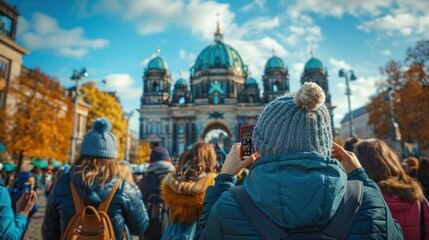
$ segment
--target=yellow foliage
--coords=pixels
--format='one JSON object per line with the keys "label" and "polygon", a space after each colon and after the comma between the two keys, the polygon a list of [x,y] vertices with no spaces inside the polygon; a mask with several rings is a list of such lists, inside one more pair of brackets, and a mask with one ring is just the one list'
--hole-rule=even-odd
{"label": "yellow foliage", "polygon": [[8,98],[11,99],[5,109],[1,114],[2,118],[0,122],[2,130],[0,136],[0,140],[6,144],[9,153],[22,152],[25,156],[66,161],[68,157],[72,127],[72,119],[71,102],[58,82],[44,74],[39,70],[31,70],[29,75],[25,77],[18,77],[14,83],[10,84]]}
{"label": "yellow foliage", "polygon": [[134,159],[133,158],[133,163],[137,164],[141,164],[149,161],[151,150],[150,143],[146,141],[140,141],[138,147],[137,152]]}
{"label": "yellow foliage", "polygon": [[126,138],[127,122],[124,116],[124,112],[122,107],[117,99],[113,96],[98,89],[94,82],[90,82],[83,85],[81,90],[84,94],[84,97],[89,101],[92,106],[89,110],[87,121],[87,130],[91,129],[91,124],[96,118],[103,117],[107,118],[111,122],[112,126],[112,132],[116,137],[117,144],[118,148],[118,159],[124,159],[124,154],[126,142]]}

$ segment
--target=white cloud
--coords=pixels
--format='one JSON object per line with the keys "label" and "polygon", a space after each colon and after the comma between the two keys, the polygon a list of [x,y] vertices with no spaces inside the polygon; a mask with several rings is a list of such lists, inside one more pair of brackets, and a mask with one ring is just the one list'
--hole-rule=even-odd
{"label": "white cloud", "polygon": [[382,17],[367,21],[359,25],[358,29],[368,32],[375,31],[381,31],[385,32],[390,35],[397,34],[405,36],[415,35],[419,35],[429,37],[429,14],[425,15],[416,15],[411,12],[394,12],[391,14],[389,14]]}
{"label": "white cloud", "polygon": [[384,56],[390,56],[391,55],[391,51],[387,50],[385,50],[380,53]]}
{"label": "white cloud", "polygon": [[266,1],[264,0],[253,0],[253,1],[245,5],[241,8],[240,7],[240,11],[245,12],[246,12],[250,11],[254,9],[258,9],[264,12],[266,11],[265,4]]}
{"label": "white cloud", "polygon": [[111,74],[107,75],[104,79],[106,80],[106,86],[110,89],[116,91],[117,95],[122,99],[136,99],[140,98],[142,94],[142,90],[141,88],[137,88],[133,86],[135,81],[134,80],[129,74],[123,73],[114,73],[116,74]]}
{"label": "white cloud", "polygon": [[352,66],[347,63],[346,62],[342,60],[338,60],[334,58],[330,58],[329,61],[329,62],[332,67],[330,71],[336,74],[337,73],[338,73],[340,69],[345,69],[343,70],[347,71],[352,69]]}
{"label": "white cloud", "polygon": [[[288,13],[292,18],[296,18],[305,13],[312,12],[324,16],[329,16],[340,17],[347,13],[354,16],[363,15],[367,15],[369,14],[374,16],[380,14],[381,10],[390,6],[394,0],[351,0],[345,1],[339,0],[325,1],[303,0],[299,0],[294,4],[287,9]],[[285,5],[288,4],[288,1],[283,1]]]}
{"label": "white cloud", "polygon": [[180,59],[185,59],[187,55],[186,51],[184,49],[180,49],[182,50],[179,50],[179,55]]}
{"label": "white cloud", "polygon": [[88,54],[90,49],[98,49],[106,47],[109,43],[108,40],[100,38],[94,39],[87,39],[83,36],[84,32],[83,28],[78,27],[68,30],[62,29],[58,24],[57,20],[49,16],[39,12],[32,14],[31,22],[22,17],[19,19],[21,29],[20,32],[20,36],[25,46],[32,50],[45,49],[52,49],[56,51],[56,53],[63,56],[80,58]]}
{"label": "white cloud", "polygon": [[[370,97],[376,93],[376,84],[381,77],[379,76],[369,76],[367,77],[360,77],[356,80],[349,83],[352,95],[350,96],[350,100],[352,111],[366,104],[370,101]],[[334,93],[339,93],[332,98],[336,98],[331,101],[336,105],[334,112],[334,121],[335,126],[340,126],[340,122],[348,111],[348,105],[347,96],[345,95],[346,89],[346,85],[344,81],[337,83],[334,87],[333,91],[330,91]]]}
{"label": "white cloud", "polygon": [[247,29],[248,32],[256,31],[260,31],[269,30],[279,26],[280,25],[280,21],[279,17],[270,18],[264,17],[260,17],[249,20],[241,27]]}
{"label": "white cloud", "polygon": [[157,56],[156,53],[153,53],[152,55],[148,57],[137,63],[137,67],[147,67],[147,65],[151,59],[155,58]]}

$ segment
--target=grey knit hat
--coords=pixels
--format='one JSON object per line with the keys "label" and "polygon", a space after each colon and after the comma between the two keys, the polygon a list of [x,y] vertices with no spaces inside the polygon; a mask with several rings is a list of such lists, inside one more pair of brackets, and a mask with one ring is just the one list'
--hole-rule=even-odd
{"label": "grey knit hat", "polygon": [[117,152],[116,137],[110,132],[111,128],[111,123],[105,118],[96,118],[92,124],[92,128],[89,132],[84,135],[83,140],[80,147],[80,155],[88,155],[96,157],[114,159],[117,157]]}
{"label": "grey knit hat", "polygon": [[325,99],[325,95],[322,89],[316,83],[306,83],[296,92],[292,94],[281,96],[269,103],[260,115],[253,133],[253,142],[256,150],[261,156],[265,156],[285,152],[310,152],[315,151],[323,154],[326,156],[330,156],[333,138],[332,133],[329,113],[327,109],[324,105]]}

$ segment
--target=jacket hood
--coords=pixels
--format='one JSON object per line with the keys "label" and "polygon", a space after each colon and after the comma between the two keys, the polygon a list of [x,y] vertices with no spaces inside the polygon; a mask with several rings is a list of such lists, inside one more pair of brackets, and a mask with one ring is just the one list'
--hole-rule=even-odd
{"label": "jacket hood", "polygon": [[86,204],[92,204],[97,205],[107,198],[107,197],[113,188],[114,184],[116,183],[117,177],[114,177],[113,180],[103,186],[99,186],[93,183],[93,184],[89,186],[85,185],[85,184],[82,179],[80,174],[75,174],[73,170],[70,173],[70,177],[71,181],[74,185],[77,191],[77,192],[84,202]]}
{"label": "jacket hood", "polygon": [[413,179],[408,183],[401,182],[397,178],[393,177],[379,182],[378,184],[383,194],[390,196],[394,196],[394,195],[398,196],[401,201],[408,202],[422,201],[424,198],[423,191],[421,187],[418,182]]}
{"label": "jacket hood", "polygon": [[255,162],[251,168],[249,175],[244,181],[244,185],[251,198],[260,209],[275,222],[282,227],[288,229],[294,228],[319,227],[323,228],[336,211],[343,197],[347,180],[347,175],[344,169],[338,161],[329,158],[317,152],[310,152],[306,153],[286,153],[262,157]]}
{"label": "jacket hood", "polygon": [[199,179],[196,181],[179,181],[174,176],[174,172],[173,172],[166,175],[161,184],[161,189],[163,198],[170,207],[170,221],[174,223],[182,223],[189,224],[199,219],[202,212],[204,196],[208,187],[214,185],[216,174],[212,173],[207,173],[204,177]]}
{"label": "jacket hood", "polygon": [[32,176],[34,175],[32,173],[27,171],[23,171],[18,174],[17,181],[17,186],[15,186],[19,189],[22,189],[24,185],[25,182]]}
{"label": "jacket hood", "polygon": [[149,173],[153,173],[158,174],[158,175],[167,173],[175,170],[175,168],[173,164],[169,161],[166,161],[162,160],[160,161],[154,162],[150,163],[150,164],[147,171]]}

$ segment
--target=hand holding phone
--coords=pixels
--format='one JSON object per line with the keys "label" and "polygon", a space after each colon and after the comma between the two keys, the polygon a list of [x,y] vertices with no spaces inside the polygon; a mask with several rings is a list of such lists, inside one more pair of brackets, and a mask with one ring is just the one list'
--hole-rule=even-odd
{"label": "hand holding phone", "polygon": [[24,192],[27,193],[31,192],[31,185],[32,187],[31,183],[24,183]]}
{"label": "hand holding phone", "polygon": [[247,157],[253,154],[255,151],[252,138],[253,131],[256,125],[255,124],[251,124],[249,125],[244,125],[240,127],[240,140],[241,144],[240,153],[240,159],[243,160]]}

